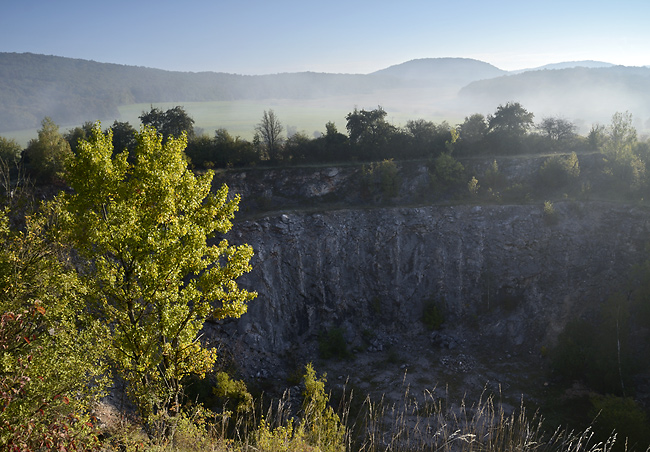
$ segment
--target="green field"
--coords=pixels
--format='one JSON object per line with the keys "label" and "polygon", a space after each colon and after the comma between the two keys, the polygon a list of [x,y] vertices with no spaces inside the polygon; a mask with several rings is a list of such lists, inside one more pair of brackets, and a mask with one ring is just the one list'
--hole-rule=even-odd
{"label": "green field", "polygon": [[[265,110],[273,109],[285,128],[289,127],[306,132],[310,137],[315,131],[324,132],[326,122],[331,121],[335,122],[340,129],[345,129],[345,117],[347,111],[324,105],[306,105],[286,100],[268,101],[246,101],[189,102],[181,103],[160,103],[152,105],[164,110],[181,104],[195,121],[195,128],[201,129],[205,133],[212,136],[218,128],[225,128],[233,135],[248,139],[253,138],[255,125],[259,122]],[[121,118],[133,124],[139,124],[138,116],[144,111],[148,111],[152,104],[135,104],[119,107]]]}
{"label": "green field", "polygon": [[[423,95],[410,90],[390,90],[380,93],[364,94],[351,97],[332,97],[300,100],[284,99],[243,100],[233,101],[148,103],[124,105],[119,107],[119,117],[103,118],[88,118],[88,122],[101,119],[103,128],[110,126],[114,120],[127,121],[137,128],[140,123],[139,116],[153,106],[165,110],[181,104],[195,121],[195,126],[201,132],[212,136],[218,128],[225,128],[233,135],[249,140],[253,138],[255,125],[260,121],[264,110],[273,109],[286,130],[305,132],[311,138],[315,132],[324,132],[326,123],[334,122],[340,132],[346,133],[346,123],[345,116],[355,108],[364,109],[373,109],[381,105],[388,113],[387,120],[396,126],[404,126],[408,120],[421,118],[439,123],[446,119],[452,126],[463,121],[463,114],[455,112],[443,105],[448,100],[439,95]],[[21,145],[26,146],[29,140],[37,136],[37,128],[18,131],[1,133],[5,137],[17,140]],[[62,133],[81,124],[60,125]]]}

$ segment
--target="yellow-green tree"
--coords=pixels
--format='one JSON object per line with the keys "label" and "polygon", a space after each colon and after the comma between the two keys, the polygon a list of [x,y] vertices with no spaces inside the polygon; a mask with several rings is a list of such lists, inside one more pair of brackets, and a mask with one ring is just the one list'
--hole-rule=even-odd
{"label": "yellow-green tree", "polygon": [[646,168],[644,161],[635,152],[635,147],[637,143],[637,132],[633,125],[632,115],[628,112],[623,113],[617,112],[612,116],[611,125],[607,128],[608,134],[604,145],[605,163],[605,173],[612,177],[615,186],[624,192],[637,192],[647,183]]}
{"label": "yellow-green tree", "polygon": [[1,210],[0,218],[0,450],[91,450],[97,443],[88,414],[91,406],[103,392],[106,382],[107,369],[105,359],[105,326],[90,317],[85,308],[85,289],[74,270],[59,259],[59,252],[46,237],[47,230],[52,228],[51,218],[45,211],[29,215],[22,230],[12,229],[6,211]]}
{"label": "yellow-green tree", "polygon": [[239,200],[238,195],[229,200],[227,185],[212,193],[212,171],[198,176],[188,169],[184,151],[187,137],[168,137],[165,142],[155,129],[145,126],[137,135],[137,146],[128,161],[126,151],[113,156],[112,133],[103,134],[98,123],[88,140],[80,143],[75,156],[70,160],[66,179],[74,191],[60,194],[56,200],[61,212],[64,235],[80,254],[86,265],[82,272],[92,290],[90,296],[92,309],[107,322],[112,332],[112,358],[128,385],[128,391],[150,434],[171,434],[181,402],[183,379],[191,374],[203,374],[214,366],[215,351],[200,343],[199,334],[206,318],[240,317],[256,294],[238,287],[235,279],[250,269],[249,261],[254,251],[249,245],[231,246],[225,239],[210,245],[210,239],[229,231]]}
{"label": "yellow-green tree", "polygon": [[40,183],[46,183],[59,182],[63,177],[65,161],[72,153],[70,146],[61,133],[58,126],[50,118],[46,117],[42,122],[42,127],[38,132],[38,138],[30,140],[25,151],[25,158],[29,169]]}

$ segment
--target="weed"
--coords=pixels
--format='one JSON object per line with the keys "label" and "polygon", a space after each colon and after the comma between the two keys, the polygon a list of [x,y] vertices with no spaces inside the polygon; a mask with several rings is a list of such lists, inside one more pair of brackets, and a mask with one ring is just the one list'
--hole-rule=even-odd
{"label": "weed", "polygon": [[320,334],[319,341],[319,348],[320,356],[324,359],[336,358],[340,359],[349,358],[350,353],[347,347],[347,342],[343,334],[343,330],[340,328],[333,328],[328,331]]}
{"label": "weed", "polygon": [[426,327],[430,330],[435,330],[439,329],[444,321],[444,315],[441,308],[437,302],[433,299],[429,299],[425,301],[422,313],[422,321]]}

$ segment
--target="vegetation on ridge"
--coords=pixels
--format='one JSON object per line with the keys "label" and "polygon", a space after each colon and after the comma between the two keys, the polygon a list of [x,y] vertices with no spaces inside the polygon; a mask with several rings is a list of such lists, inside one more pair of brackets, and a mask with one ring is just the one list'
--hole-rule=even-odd
{"label": "vegetation on ridge", "polygon": [[[578,184],[583,174],[580,159],[589,151],[602,153],[602,173],[595,178],[627,199],[642,200],[648,189],[646,165],[650,158],[648,142],[640,141],[628,113],[616,113],[608,127],[595,126],[587,138],[576,135],[573,125],[559,118],[545,118],[535,131],[534,116],[518,102],[499,106],[492,116],[471,115],[458,128],[417,119],[401,129],[387,122],[384,109],[355,110],[347,116],[347,135],[328,122],[326,135],[312,139],[298,133],[285,137],[278,116],[265,111],[253,142],[235,138],[222,129],[212,137],[192,133],[193,122],[180,106],[167,112],[155,108],[142,114],[143,128],[138,132],[128,124],[118,123],[103,131],[98,122],[61,134],[51,119],[17,160],[18,150],[11,140],[0,141],[6,177],[0,179],[7,208],[0,218],[0,288],[2,292],[0,395],[0,444],[16,450],[78,449],[283,450],[520,450],[597,451],[626,444],[609,438],[613,425],[639,449],[648,444],[646,412],[631,398],[630,346],[627,323],[633,321],[647,329],[647,269],[639,268],[626,298],[612,297],[593,324],[571,323],[549,355],[558,379],[581,379],[593,392],[588,400],[595,433],[546,432],[537,417],[527,417],[524,405],[510,414],[492,398],[454,410],[433,393],[413,395],[406,389],[402,403],[393,406],[370,400],[355,406],[345,391],[340,409],[334,410],[324,376],[318,378],[312,365],[304,368],[302,405],[291,405],[291,398],[265,402],[249,393],[244,382],[213,373],[217,352],[199,337],[205,320],[240,316],[255,293],[239,288],[235,279],[250,269],[251,247],[209,242],[229,230],[240,198],[229,196],[226,186],[213,192],[211,166],[284,165],[351,160],[359,166],[359,197],[394,199],[401,189],[399,159],[419,159],[424,163],[429,191],[446,195],[493,202],[538,188],[540,194],[584,195],[588,189]],[[91,408],[109,386],[110,367],[125,384],[137,414],[131,430],[100,431]],[[502,155],[521,155],[544,154],[535,179],[527,187],[510,185],[496,159]],[[27,186],[21,164],[45,187],[64,187],[64,191],[35,208],[33,201],[19,199]],[[323,335],[321,353],[348,360],[349,356],[340,329]],[[436,330],[446,321],[443,310],[433,302],[423,307],[422,323]],[[493,160],[481,173],[469,174],[459,158],[465,156]],[[216,387],[209,396],[189,397],[191,380]],[[552,200],[543,206],[550,228],[557,219]],[[223,405],[208,404],[209,397],[219,397]]]}

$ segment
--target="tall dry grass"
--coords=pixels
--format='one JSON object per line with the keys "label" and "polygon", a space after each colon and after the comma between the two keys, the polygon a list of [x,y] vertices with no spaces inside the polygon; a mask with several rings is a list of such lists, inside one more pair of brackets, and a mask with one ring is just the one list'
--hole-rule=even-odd
{"label": "tall dry grass", "polygon": [[106,445],[105,450],[142,451],[215,452],[468,452],[610,452],[616,441],[615,433],[605,442],[596,441],[591,429],[576,432],[560,429],[545,431],[542,417],[527,412],[523,402],[516,409],[498,402],[495,396],[484,396],[471,405],[464,400],[457,404],[436,395],[436,391],[428,391],[414,396],[407,387],[402,398],[395,402],[389,402],[384,398],[373,400],[368,395],[362,403],[353,403],[354,394],[346,393],[340,402],[337,416],[342,434],[334,441],[326,441],[311,434],[315,431],[326,432],[322,425],[316,425],[318,416],[306,422],[304,417],[309,407],[296,407],[295,398],[288,392],[281,398],[265,406],[260,400],[249,413],[237,415],[227,411],[217,414],[204,410],[198,410],[179,425],[175,438],[170,441],[148,441],[139,436],[136,441],[122,440],[118,447]]}

